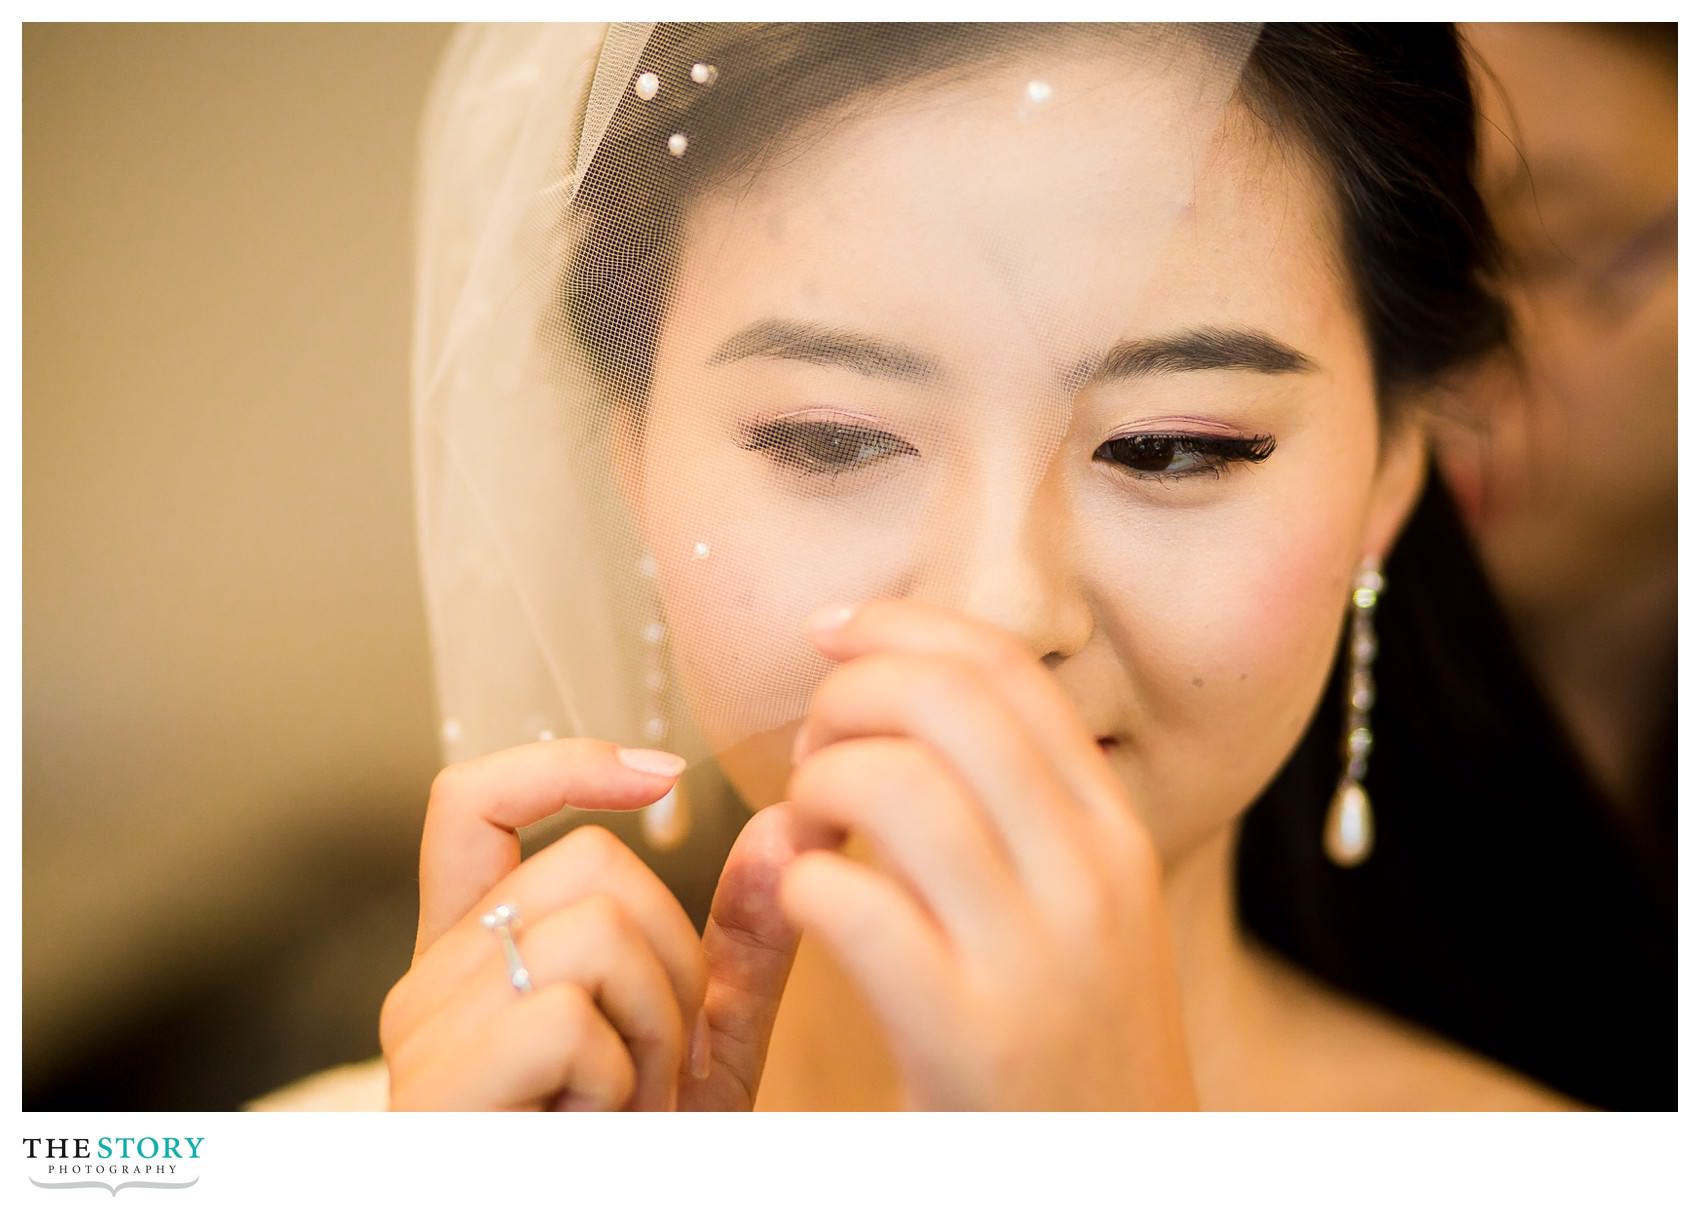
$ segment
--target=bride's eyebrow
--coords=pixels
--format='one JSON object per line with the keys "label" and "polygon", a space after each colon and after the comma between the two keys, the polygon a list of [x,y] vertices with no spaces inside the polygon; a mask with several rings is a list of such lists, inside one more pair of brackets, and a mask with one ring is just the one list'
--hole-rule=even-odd
{"label": "bride's eyebrow", "polygon": [[766,318],[742,328],[720,343],[706,361],[709,366],[750,358],[791,360],[844,368],[863,375],[915,384],[936,383],[944,377],[939,361],[923,351],[873,335],[804,322]]}
{"label": "bride's eyebrow", "polygon": [[1259,330],[1209,327],[1127,341],[1115,345],[1095,365],[1085,364],[1078,368],[1079,382],[1092,383],[1174,372],[1220,370],[1243,370],[1267,374],[1306,373],[1317,369],[1316,363],[1304,353]]}
{"label": "bride's eyebrow", "polygon": [[[1097,361],[1078,364],[1069,380],[1078,385],[1183,371],[1243,370],[1267,374],[1303,373],[1317,370],[1315,362],[1304,353],[1260,330],[1207,327],[1120,342]],[[870,334],[806,322],[769,318],[750,323],[721,342],[707,358],[706,365],[717,365],[748,358],[790,360],[843,368],[866,376],[916,384],[935,384],[945,377],[939,361],[922,350]]]}

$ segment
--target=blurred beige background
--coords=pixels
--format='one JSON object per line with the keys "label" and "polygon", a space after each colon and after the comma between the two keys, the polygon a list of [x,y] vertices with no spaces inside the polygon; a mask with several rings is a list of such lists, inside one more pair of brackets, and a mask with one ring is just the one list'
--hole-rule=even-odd
{"label": "blurred beige background", "polygon": [[411,173],[415,132],[429,79],[450,32],[439,26],[32,26],[23,31],[24,1107],[226,1107],[308,1068],[376,1052],[377,1003],[409,959],[418,821],[437,755],[413,543],[406,378]]}

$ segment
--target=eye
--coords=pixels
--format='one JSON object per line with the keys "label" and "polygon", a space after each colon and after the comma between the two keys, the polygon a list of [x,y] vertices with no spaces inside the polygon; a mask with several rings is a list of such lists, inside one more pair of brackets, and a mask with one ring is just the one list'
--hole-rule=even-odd
{"label": "eye", "polygon": [[1266,435],[1248,438],[1179,434],[1142,433],[1112,438],[1101,444],[1094,454],[1095,460],[1111,463],[1137,477],[1161,479],[1175,479],[1208,473],[1218,476],[1231,464],[1237,462],[1261,463],[1276,449],[1273,437]]}
{"label": "eye", "polygon": [[837,421],[818,421],[781,418],[747,427],[741,444],[743,449],[764,452],[778,465],[811,474],[837,474],[857,470],[896,456],[917,454],[915,448],[897,436],[876,428]]}
{"label": "eye", "polygon": [[1609,305],[1623,305],[1629,303],[1656,281],[1662,271],[1675,268],[1676,238],[1676,212],[1674,207],[1618,244],[1601,266],[1589,275],[1588,286],[1597,300]]}

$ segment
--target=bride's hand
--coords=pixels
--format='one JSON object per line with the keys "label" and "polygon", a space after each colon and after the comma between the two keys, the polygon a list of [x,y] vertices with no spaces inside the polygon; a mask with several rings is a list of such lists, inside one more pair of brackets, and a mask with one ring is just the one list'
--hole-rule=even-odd
{"label": "bride's hand", "polygon": [[[521,864],[517,830],[570,804],[587,809],[632,810],[657,800],[677,778],[668,768],[595,739],[570,739],[520,746],[448,768],[433,783],[421,851],[421,912],[413,965],[384,1000],[379,1034],[390,1073],[390,1107],[447,1109],[749,1107],[797,937],[760,894],[794,853],[785,807],[755,816],[732,849],[704,941],[662,881],[611,832],[582,825]],[[521,915],[514,931],[533,989],[521,994],[510,983],[501,945],[482,917],[504,903]],[[713,1026],[695,1031],[706,997]]]}
{"label": "bride's hand", "polygon": [[809,850],[790,864],[779,890],[786,915],[821,938],[864,995],[886,1034],[912,1106],[928,1108],[1171,1108],[1196,1106],[1155,849],[1102,752],[1054,678],[1011,637],[982,623],[910,602],[880,602],[818,618],[811,634],[824,655],[841,663],[819,686],[801,730],[788,798],[805,823],[861,832],[882,864],[879,871],[828,850]]}

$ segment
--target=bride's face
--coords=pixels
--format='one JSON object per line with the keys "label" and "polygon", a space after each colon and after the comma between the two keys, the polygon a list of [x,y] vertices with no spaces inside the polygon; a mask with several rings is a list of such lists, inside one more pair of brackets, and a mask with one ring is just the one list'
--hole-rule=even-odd
{"label": "bride's face", "polygon": [[1243,810],[1286,759],[1323,691],[1356,564],[1387,545],[1412,497],[1415,444],[1401,439],[1382,451],[1366,337],[1344,273],[1336,215],[1318,171],[1235,108],[1197,102],[1197,82],[1139,73],[1112,58],[1067,60],[883,100],[876,113],[838,115],[750,180],[692,206],[673,298],[660,334],[641,447],[638,499],[644,535],[658,562],[674,661],[699,724],[753,806],[780,797],[791,735],[823,666],[804,639],[804,619],[822,605],[902,596],[947,605],[1010,630],[1053,670],[1102,744],[1166,854],[1178,854]]}

